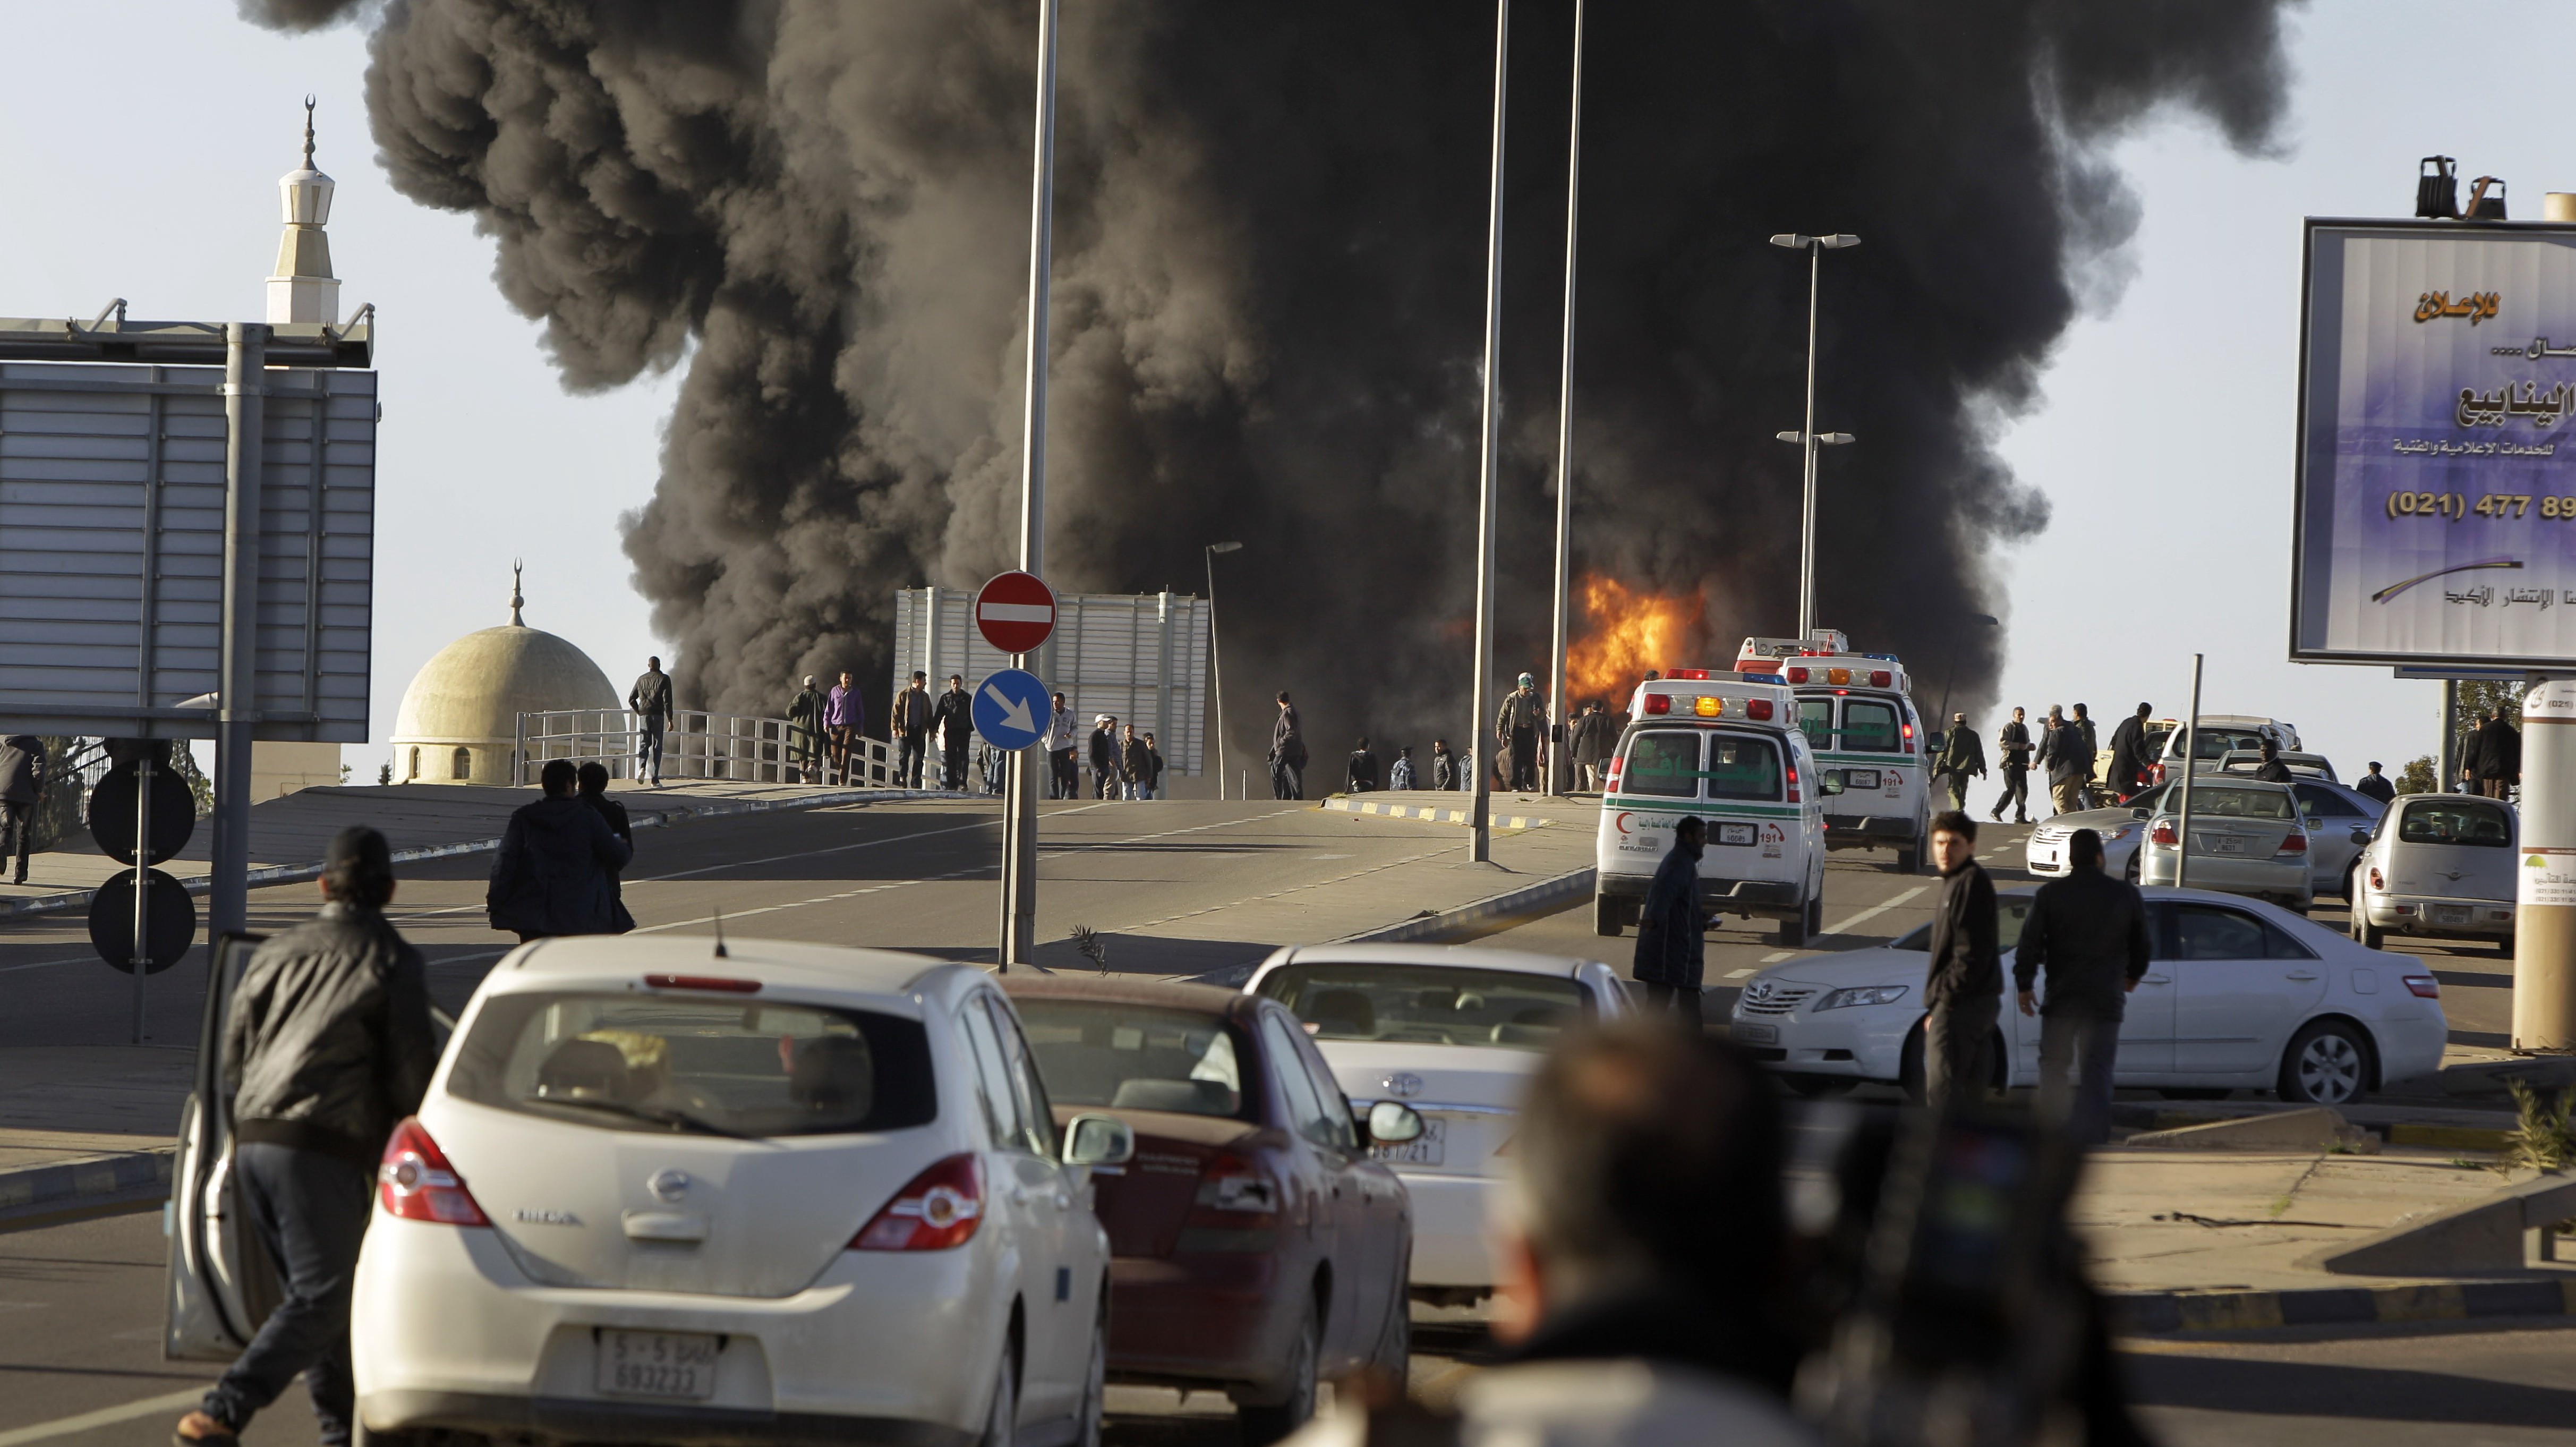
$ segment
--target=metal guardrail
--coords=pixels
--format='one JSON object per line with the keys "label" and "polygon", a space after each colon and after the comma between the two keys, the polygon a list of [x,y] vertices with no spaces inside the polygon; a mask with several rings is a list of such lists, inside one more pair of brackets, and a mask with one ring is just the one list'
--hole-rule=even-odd
{"label": "metal guardrail", "polygon": [[[861,737],[852,741],[845,769],[832,771],[825,736],[783,719],[679,710],[664,731],[662,777],[758,783],[806,783],[896,789],[894,751],[889,742]],[[613,778],[634,778],[641,733],[636,716],[621,710],[525,712],[518,715],[511,776],[518,786],[532,784],[543,764],[555,758],[606,764]]]}

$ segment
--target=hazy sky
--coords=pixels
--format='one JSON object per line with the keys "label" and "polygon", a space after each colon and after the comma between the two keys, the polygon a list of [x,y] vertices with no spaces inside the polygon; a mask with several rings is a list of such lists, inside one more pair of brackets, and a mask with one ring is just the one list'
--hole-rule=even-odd
{"label": "hazy sky", "polygon": [[[2463,176],[2505,176],[2516,218],[2536,217],[2543,191],[2576,188],[2576,158],[2559,135],[2563,56],[2576,52],[2576,6],[2334,2],[2291,18],[2295,92],[2279,156],[2249,161],[2188,120],[2150,127],[2118,151],[2144,209],[2125,290],[2069,334],[2047,375],[2042,407],[2003,425],[2005,455],[2055,508],[2047,533],[1996,558],[1994,611],[2011,631],[2004,703],[2088,702],[2107,721],[2144,699],[2169,713],[2184,705],[2193,651],[2209,655],[2203,709],[2284,717],[2352,776],[2373,756],[2392,766],[2433,747],[2438,686],[2393,681],[2384,669],[2301,667],[2284,662],[2301,217],[2407,213],[2419,155],[2457,155]],[[382,384],[373,744],[345,751],[362,779],[380,764],[404,684],[433,651],[464,631],[505,621],[511,559],[527,560],[528,622],[573,639],[621,683],[660,647],[628,578],[615,520],[649,496],[670,378],[581,398],[564,393],[538,344],[538,328],[508,310],[491,284],[492,246],[465,220],[394,196],[373,164],[361,96],[364,36],[348,28],[290,39],[251,27],[221,3],[16,3],[0,5],[0,50],[17,60],[0,95],[0,315],[87,315],[123,295],[137,318],[257,318],[279,233],[275,180],[296,163],[304,94],[320,97],[318,163],[340,183],[330,229],[346,310],[376,302]],[[1936,705],[1940,659],[1915,658],[1926,710]],[[1829,537],[1834,499],[1828,457],[1823,494]]]}

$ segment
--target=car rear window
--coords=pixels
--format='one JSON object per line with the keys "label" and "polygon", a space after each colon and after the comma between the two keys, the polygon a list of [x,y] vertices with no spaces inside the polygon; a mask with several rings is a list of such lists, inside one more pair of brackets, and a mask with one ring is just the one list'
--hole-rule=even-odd
{"label": "car rear window", "polygon": [[1893,705],[1871,701],[1852,699],[1844,701],[1840,743],[1844,749],[1855,751],[1894,752],[1899,748],[1899,727],[1897,713]]}
{"label": "car rear window", "polygon": [[1697,731],[1658,730],[1638,733],[1631,741],[1620,779],[1620,792],[1671,797],[1695,797],[1698,792],[1701,735]]}
{"label": "car rear window", "polygon": [[1249,1118],[1240,1064],[1243,1055],[1234,1032],[1221,1018],[1209,1014],[1115,1002],[1020,996],[1013,1000],[1048,1093],[1056,1103],[1076,1106],[1165,1111],[1222,1118]]}
{"label": "car rear window", "polygon": [[1585,987],[1569,977],[1459,966],[1349,963],[1286,966],[1264,977],[1259,992],[1286,1005],[1317,1039],[1385,1041],[1545,1049],[1567,1028],[1589,1017],[1595,1007]]}
{"label": "car rear window", "polygon": [[2400,843],[2465,845],[2500,848],[2512,846],[2511,822],[2500,807],[2464,799],[2409,802],[2399,824]]}
{"label": "car rear window", "polygon": [[2193,744],[2195,760],[2218,761],[2231,751],[2259,751],[2263,738],[2258,734],[2203,727],[2196,732]]}
{"label": "car rear window", "polygon": [[1744,800],[1779,800],[1782,773],[1777,746],[1768,739],[1718,734],[1709,739],[1708,764],[1705,773],[1710,798]]}
{"label": "car rear window", "polygon": [[[1998,897],[1998,950],[2008,950],[2015,947],[2030,908],[2031,900],[2027,895]],[[1931,927],[1926,924],[1892,942],[1891,948],[1928,953]]]}
{"label": "car rear window", "polygon": [[[2241,818],[2288,821],[2298,819],[2298,812],[2288,790],[2258,789],[2202,784],[2191,790],[2190,805],[2194,818]],[[2183,795],[2178,791],[2169,797],[2168,807],[2179,810]]]}
{"label": "car rear window", "polygon": [[925,1125],[937,1119],[936,1079],[922,1023],[876,1012],[811,1005],[616,993],[526,992],[487,998],[461,1043],[446,1087],[450,1094],[478,1104],[617,1130],[777,1136],[889,1131]]}

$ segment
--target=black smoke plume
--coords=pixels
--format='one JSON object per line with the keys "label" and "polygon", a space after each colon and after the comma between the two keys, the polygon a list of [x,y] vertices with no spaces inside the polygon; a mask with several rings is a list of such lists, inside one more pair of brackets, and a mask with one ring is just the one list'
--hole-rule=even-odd
{"label": "black smoke plume", "polygon": [[[653,501],[627,521],[625,544],[694,703],[775,713],[803,672],[888,673],[892,591],[927,581],[966,588],[1013,562],[1036,0],[391,0],[242,0],[269,25],[372,24],[371,125],[396,186],[426,204],[472,213],[498,243],[497,283],[546,333],[568,387],[615,387],[650,369],[686,367]],[[1988,696],[2005,639],[1963,616],[2006,612],[1993,552],[2044,528],[2046,505],[1991,449],[1996,423],[2032,406],[2049,348],[2080,309],[2114,299],[2137,210],[2107,147],[2160,108],[2196,113],[2246,151],[2272,146],[2285,84],[2278,6],[2261,0],[1599,0],[1590,9],[1576,438],[1577,569],[1705,599],[1711,649],[1794,626],[1799,453],[1772,433],[1799,425],[1807,275],[1769,233],[1854,231],[1865,245],[1827,259],[1819,425],[1862,438],[1826,462],[1821,617],[1935,678],[1957,648],[1960,700]],[[1070,591],[1197,590],[1207,541],[1248,544],[1218,565],[1237,742],[1259,746],[1275,687],[1299,689],[1317,739],[1455,736],[1465,727],[1493,6],[1486,0],[1306,0],[1288,5],[1066,0],[1061,97],[1047,572]],[[1513,26],[1499,667],[1545,671],[1570,0],[1519,0]]]}

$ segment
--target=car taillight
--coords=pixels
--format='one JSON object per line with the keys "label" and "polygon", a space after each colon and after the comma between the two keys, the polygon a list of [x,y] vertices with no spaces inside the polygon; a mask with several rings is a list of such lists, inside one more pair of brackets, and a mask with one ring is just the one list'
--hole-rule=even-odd
{"label": "car taillight", "polygon": [[2384,890],[2386,886],[2380,870],[2374,866],[2369,870],[2368,881],[2371,888],[2375,890]]}
{"label": "car taillight", "polygon": [[387,1213],[400,1219],[479,1227],[491,1224],[462,1180],[415,1116],[401,1121],[387,1141],[378,1172],[380,1204]]}
{"label": "car taillight", "polygon": [[1888,670],[1873,670],[1868,674],[1870,686],[1882,688],[1890,687],[1892,683],[1892,672]]}
{"label": "car taillight", "polygon": [[2402,983],[2417,997],[2429,999],[2439,999],[2439,982],[2431,975],[2409,975],[2402,977]]}
{"label": "car taillight", "polygon": [[1900,726],[1904,745],[1904,752],[1911,754],[1916,752],[1915,743],[1915,732],[1914,725],[1909,721]]}
{"label": "car taillight", "polygon": [[1648,715],[1664,715],[1670,713],[1671,701],[1670,695],[1648,695],[1644,701],[1644,713]]}
{"label": "car taillight", "polygon": [[741,978],[657,973],[645,975],[644,982],[649,989],[673,989],[747,994],[761,992],[761,981]]}
{"label": "car taillight", "polygon": [[2160,846],[2173,846],[2179,841],[2175,826],[2169,821],[2160,820],[2153,827],[2150,838],[2152,844]]}
{"label": "car taillight", "polygon": [[2303,830],[2294,828],[2285,838],[2277,852],[2278,855],[2304,855],[2307,851],[2308,843]]}
{"label": "car taillight", "polygon": [[1614,793],[1618,791],[1621,776],[1624,764],[1624,757],[1613,757],[1609,764],[1604,783],[1605,792]]}
{"label": "car taillight", "polygon": [[1790,667],[1783,670],[1788,682],[1794,685],[1808,683],[1810,679],[1810,670],[1804,667]]}
{"label": "car taillight", "polygon": [[1793,803],[1802,802],[1798,773],[1793,765],[1787,769],[1787,801]]}
{"label": "car taillight", "polygon": [[1667,678],[1689,680],[1707,680],[1710,676],[1710,670],[1703,668],[1694,669],[1677,669],[1669,671],[1666,675]]}
{"label": "car taillight", "polygon": [[851,1240],[848,1250],[921,1251],[949,1249],[963,1244],[975,1234],[983,1212],[980,1166],[974,1153],[959,1153],[935,1163],[913,1179]]}
{"label": "car taillight", "polygon": [[2166,767],[2163,763],[2159,762],[2152,766],[2151,777],[2151,783],[2162,784],[2166,778]]}
{"label": "car taillight", "polygon": [[1753,699],[1746,702],[1745,709],[1747,718],[1757,721],[1768,721],[1774,718],[1775,710],[1773,702],[1766,699]]}
{"label": "car taillight", "polygon": [[1227,1149],[1216,1154],[1204,1166],[1191,1209],[1185,1220],[1181,1249],[1192,1251],[1269,1251],[1275,1243],[1282,1201],[1281,1186],[1254,1158]]}

